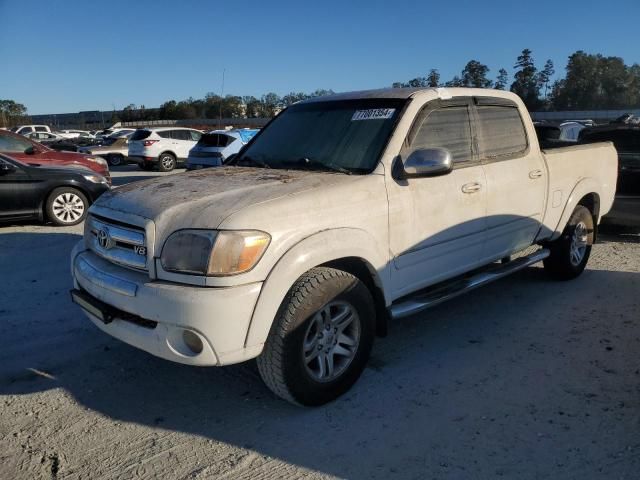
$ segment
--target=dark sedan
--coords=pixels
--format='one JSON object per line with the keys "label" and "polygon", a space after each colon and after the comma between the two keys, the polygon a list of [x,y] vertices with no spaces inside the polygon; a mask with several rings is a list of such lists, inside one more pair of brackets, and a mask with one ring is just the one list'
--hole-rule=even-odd
{"label": "dark sedan", "polygon": [[57,225],[64,226],[76,225],[84,220],[89,207],[99,196],[110,188],[106,178],[83,166],[42,166],[27,164],[0,154],[0,221],[36,219],[40,221],[48,220]]}
{"label": "dark sedan", "polygon": [[627,226],[640,227],[640,126],[632,125],[620,125],[612,124],[606,126],[587,128],[580,132],[580,143],[587,143],[609,141],[613,142],[618,152],[619,166],[617,190],[614,204],[611,212],[602,219],[606,222]]}

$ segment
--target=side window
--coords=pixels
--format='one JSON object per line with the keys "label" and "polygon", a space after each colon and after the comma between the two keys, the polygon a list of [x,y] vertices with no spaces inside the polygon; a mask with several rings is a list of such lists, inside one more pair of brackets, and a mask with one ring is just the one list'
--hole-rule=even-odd
{"label": "side window", "polygon": [[187,130],[175,130],[173,131],[172,132],[172,137],[173,139],[184,140],[191,140],[191,136],[189,131]]}
{"label": "side window", "polygon": [[40,127],[35,127],[35,130],[39,132],[45,132],[47,131],[46,127],[42,126]]}
{"label": "side window", "polygon": [[202,135],[202,133],[192,130],[190,132],[189,130],[190,136],[190,140],[195,141],[199,141]]}
{"label": "side window", "polygon": [[160,137],[165,138],[172,138],[172,131],[168,130],[166,131],[158,131],[157,133]]}
{"label": "side window", "polygon": [[528,146],[526,132],[517,107],[501,106],[477,106],[478,122],[478,142],[481,159],[489,159],[497,157],[514,155],[524,152]]}
{"label": "side window", "polygon": [[473,157],[472,150],[472,140],[469,109],[467,106],[444,107],[430,112],[422,122],[410,144],[410,151],[437,147],[447,149],[451,153],[454,164],[461,164],[472,161]]}
{"label": "side window", "polygon": [[31,142],[21,140],[21,139],[5,136],[0,135],[0,151],[17,152],[24,153],[26,149],[32,146]]}

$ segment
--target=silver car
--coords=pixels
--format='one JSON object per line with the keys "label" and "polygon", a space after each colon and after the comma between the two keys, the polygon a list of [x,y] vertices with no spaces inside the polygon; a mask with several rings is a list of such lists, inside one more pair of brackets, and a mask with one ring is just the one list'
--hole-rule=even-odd
{"label": "silver car", "polygon": [[248,143],[258,131],[257,129],[236,129],[232,130],[216,130],[203,134],[199,141],[189,152],[186,168],[190,170],[212,167],[221,166],[226,158],[233,154],[238,153],[242,147]]}

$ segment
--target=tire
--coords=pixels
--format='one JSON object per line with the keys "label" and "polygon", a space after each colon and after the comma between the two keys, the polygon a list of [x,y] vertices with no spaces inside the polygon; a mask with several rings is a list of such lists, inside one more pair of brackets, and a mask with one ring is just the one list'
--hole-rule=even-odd
{"label": "tire", "polygon": [[159,157],[158,163],[158,167],[159,171],[163,172],[167,172],[171,171],[175,168],[177,163],[176,158],[173,154],[169,153],[162,153]]}
{"label": "tire", "polygon": [[53,190],[47,199],[45,206],[46,217],[53,223],[58,226],[70,226],[79,224],[85,219],[89,206],[89,202],[86,196],[78,190],[70,187],[61,187]]}
{"label": "tire", "polygon": [[594,237],[594,221],[591,212],[584,206],[578,205],[572,214],[562,234],[559,238],[548,245],[551,253],[543,262],[545,270],[551,277],[560,280],[568,280],[576,278],[584,271],[590,255]]}
{"label": "tire", "polygon": [[375,312],[373,298],[367,287],[357,278],[347,272],[318,266],[300,277],[289,290],[278,312],[262,353],[257,359],[258,368],[263,381],[275,394],[291,403],[308,406],[322,405],[335,399],[350,389],[360,376],[369,358],[375,334]]}
{"label": "tire", "polygon": [[118,154],[113,154],[109,155],[107,160],[109,165],[112,166],[119,166],[123,164],[124,159],[122,155]]}

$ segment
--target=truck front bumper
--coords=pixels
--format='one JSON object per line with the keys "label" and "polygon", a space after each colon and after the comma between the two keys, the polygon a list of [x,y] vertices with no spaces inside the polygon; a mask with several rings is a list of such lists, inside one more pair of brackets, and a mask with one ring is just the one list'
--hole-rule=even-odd
{"label": "truck front bumper", "polygon": [[130,270],[113,264],[85,249],[82,240],[72,252],[72,272],[75,290],[89,300],[96,299],[96,304],[107,306],[110,313],[107,321],[85,302],[78,302],[89,319],[100,329],[112,336],[161,358],[190,365],[227,365],[247,360],[258,355],[262,347],[245,348],[245,340],[255,305],[263,284],[257,283],[226,288],[197,287],[162,281],[151,281],[146,273]]}

